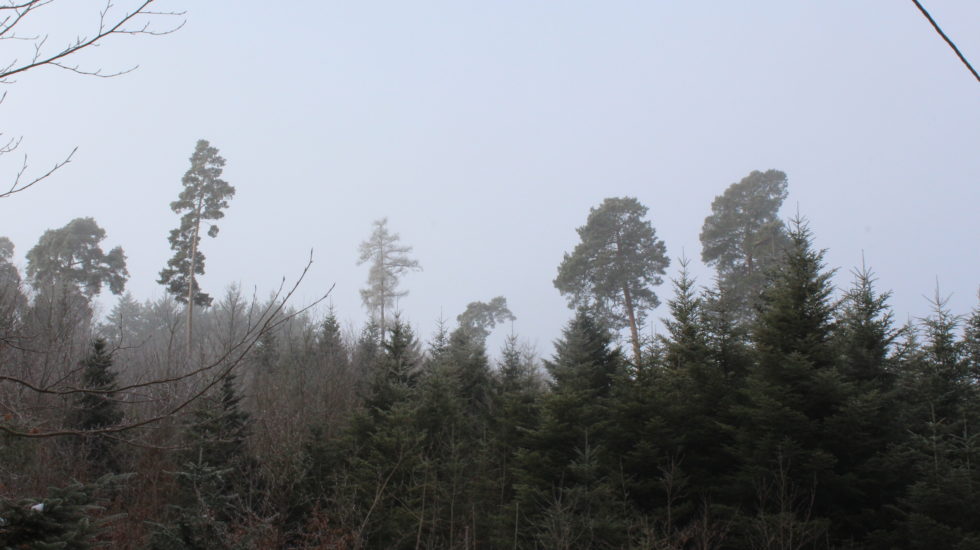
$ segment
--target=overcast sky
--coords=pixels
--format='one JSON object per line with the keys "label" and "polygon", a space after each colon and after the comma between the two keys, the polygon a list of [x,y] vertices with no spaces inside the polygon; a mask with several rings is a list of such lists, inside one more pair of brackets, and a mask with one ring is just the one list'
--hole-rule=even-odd
{"label": "overcast sky", "polygon": [[[19,263],[44,231],[89,215],[108,231],[105,248],[122,245],[132,274],[128,287],[139,300],[162,296],[157,276],[171,254],[166,237],[179,219],[170,209],[197,139],[209,139],[227,160],[225,179],[238,189],[217,238],[203,241],[208,271],[200,283],[215,296],[233,281],[264,294],[300,272],[313,248],[315,264],[296,304],[311,299],[336,282],[332,300],[342,321],[359,324],[365,319],[358,292],[366,280],[367,266],[356,266],[358,244],[368,236],[373,220],[386,216],[425,270],[404,277],[403,315],[428,338],[440,314],[452,320],[469,302],[504,295],[518,319],[513,328],[547,356],[570,312],[552,283],[563,254],[573,248],[590,209],[608,196],[634,196],[650,208],[650,220],[674,259],[686,253],[700,282],[709,284],[712,273],[701,265],[698,235],[713,198],[753,170],[780,169],[790,177],[784,218],[798,212],[807,218],[841,288],[862,259],[877,273],[899,320],[926,315],[937,284],[955,312],[965,314],[976,305],[980,274],[980,86],[910,1],[590,2],[201,2],[162,0],[158,9],[186,10],[184,28],[165,37],[114,37],[76,60],[86,68],[139,69],[117,79],[88,78],[53,69],[33,71],[7,87],[0,128],[6,136],[24,136],[20,151],[38,171],[78,146],[75,161],[32,190],[0,201],[0,233],[15,241]],[[980,65],[980,1],[930,0],[925,5],[974,65]],[[56,3],[37,30],[50,32],[54,45],[92,31],[102,2],[76,1],[68,13]],[[0,159],[3,178],[11,178],[23,157]],[[668,283],[657,291],[664,300],[672,294]]]}

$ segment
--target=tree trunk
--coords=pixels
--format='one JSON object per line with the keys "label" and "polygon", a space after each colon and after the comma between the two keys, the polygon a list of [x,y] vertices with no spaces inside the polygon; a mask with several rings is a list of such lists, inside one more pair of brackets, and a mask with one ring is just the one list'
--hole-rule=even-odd
{"label": "tree trunk", "polygon": [[384,267],[384,260],[385,258],[383,242],[379,248],[379,263],[381,267],[380,292],[380,342],[382,349],[385,341],[385,304],[386,300],[385,281],[385,277],[386,271]]}
{"label": "tree trunk", "polygon": [[634,356],[635,366],[640,366],[641,354],[638,331],[633,307],[632,298],[628,285],[623,284],[624,301],[628,317]]}
{"label": "tree trunk", "polygon": [[[624,282],[622,287],[624,298],[624,302],[628,317],[634,356],[635,366],[639,367],[641,359],[641,354],[638,331],[631,292],[630,293],[628,282]],[[617,232],[615,240],[617,255],[617,259],[621,269],[623,269],[623,265],[622,242],[621,235]]]}
{"label": "tree trunk", "polygon": [[192,352],[192,333],[195,279],[196,257],[201,219],[201,211],[203,204],[203,195],[198,198],[198,203],[195,210],[196,221],[191,246],[191,252],[188,282],[187,311],[187,356],[190,357]]}

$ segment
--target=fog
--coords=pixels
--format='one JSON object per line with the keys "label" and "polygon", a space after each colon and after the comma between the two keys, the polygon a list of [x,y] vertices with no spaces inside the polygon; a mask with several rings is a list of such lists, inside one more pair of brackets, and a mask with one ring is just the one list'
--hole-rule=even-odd
{"label": "fog", "polygon": [[[980,117],[978,84],[910,2],[616,3],[355,3],[193,3],[174,0],[159,9],[185,11],[183,28],[161,37],[114,37],[76,59],[84,68],[134,72],[103,80],[49,67],[23,74],[5,88],[3,135],[24,137],[19,151],[2,159],[6,179],[14,176],[25,153],[32,171],[42,171],[78,147],[72,162],[32,189],[1,201],[4,234],[16,244],[18,264],[44,231],[90,215],[107,231],[106,246],[121,245],[128,255],[129,289],[140,301],[164,294],[156,279],[171,254],[166,237],[178,220],[170,210],[197,139],[209,139],[227,161],[224,178],[237,188],[218,237],[201,243],[208,262],[201,286],[215,296],[233,282],[264,295],[300,273],[312,249],[315,263],[295,302],[300,306],[336,284],[330,298],[342,322],[358,327],[367,318],[357,291],[366,285],[367,266],[356,266],[358,244],[369,236],[372,222],[385,216],[424,270],[404,276],[399,310],[425,338],[441,316],[452,321],[469,302],[504,295],[517,320],[511,329],[546,355],[571,313],[552,283],[563,254],[573,248],[590,209],[607,197],[633,196],[650,209],[649,218],[673,261],[667,276],[676,276],[677,258],[686,254],[700,283],[709,285],[714,274],[700,263],[699,233],[713,198],[753,170],[782,169],[790,180],[782,217],[806,217],[840,287],[849,285],[851,268],[864,262],[877,273],[900,321],[925,315],[936,287],[955,313],[966,314],[977,302],[980,224]],[[980,60],[980,5],[960,0],[929,7],[968,59]],[[97,12],[78,3],[76,16],[48,20],[53,42],[67,41],[97,24]],[[669,283],[656,289],[662,300],[671,295]],[[106,311],[116,300],[106,293],[101,300]],[[650,319],[668,315],[662,306]]]}

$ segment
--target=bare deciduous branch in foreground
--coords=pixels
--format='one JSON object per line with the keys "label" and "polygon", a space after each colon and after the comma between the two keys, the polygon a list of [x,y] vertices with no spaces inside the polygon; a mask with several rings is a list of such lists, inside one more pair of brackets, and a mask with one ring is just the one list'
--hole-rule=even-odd
{"label": "bare deciduous branch in foreground", "polygon": [[13,428],[0,422],[0,432],[19,437],[32,438],[43,438],[105,434],[115,434],[150,425],[173,416],[204,395],[240,365],[262,336],[295,317],[303,314],[324,301],[333,290],[333,286],[317,299],[297,310],[284,314],[286,306],[305,278],[313,262],[311,250],[310,258],[301,274],[289,289],[285,292],[286,279],[284,278],[269,304],[263,309],[256,323],[249,325],[244,335],[219,357],[204,366],[176,376],[132,384],[110,390],[88,389],[66,386],[38,386],[19,378],[0,375],[0,383],[12,383],[37,393],[65,396],[84,393],[95,394],[113,393],[117,395],[139,389],[172,384],[198,376],[213,373],[203,386],[189,396],[160,414],[134,422],[90,430],[65,429],[45,430],[34,428],[25,431]]}
{"label": "bare deciduous branch in foreground", "polygon": [[[58,4],[58,0],[0,0],[0,42],[7,40],[30,44],[24,48],[27,54],[25,59],[14,57],[0,61],[0,85],[10,85],[14,83],[12,77],[46,66],[54,67],[78,74],[107,78],[121,75],[135,70],[138,65],[119,70],[106,71],[101,68],[87,68],[71,61],[78,54],[101,44],[112,35],[142,35],[157,36],[170,34],[177,31],[184,25],[184,21],[160,28],[153,24],[160,18],[180,18],[185,12],[152,11],[151,6],[159,0],[141,0],[128,10],[118,10],[111,0],[99,11],[96,26],[83,34],[79,34],[60,47],[49,47],[50,34],[21,34],[17,32],[37,14],[50,15]],[[77,147],[40,176],[26,176],[28,165],[26,156],[12,183],[0,192],[0,200],[25,190],[40,182],[71,161]],[[0,156],[16,151],[21,142],[21,138],[10,138],[4,143],[0,143]],[[6,96],[5,91],[0,97],[0,104]],[[10,56],[16,56],[18,52],[11,52]]]}

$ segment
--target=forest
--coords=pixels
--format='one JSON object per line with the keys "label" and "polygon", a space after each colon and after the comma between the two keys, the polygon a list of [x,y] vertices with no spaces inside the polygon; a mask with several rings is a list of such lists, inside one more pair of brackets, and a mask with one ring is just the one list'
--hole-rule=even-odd
{"label": "forest", "polygon": [[[198,141],[172,210],[181,216],[169,239],[174,255],[159,273],[165,296],[141,302],[126,292],[126,256],[121,248],[102,250],[108,233],[89,217],[46,232],[29,252],[23,274],[11,261],[14,243],[0,238],[0,544],[3,548],[292,549],[363,548],[627,548],[631,549],[980,548],[980,307],[964,314],[950,312],[937,289],[931,316],[898,325],[870,267],[855,268],[849,289],[836,290],[807,220],[779,218],[789,181],[780,170],[754,171],[716,196],[701,233],[701,259],[716,271],[709,285],[692,278],[682,257],[673,267],[643,205],[632,197],[610,197],[591,209],[578,232],[580,241],[558,265],[554,288],[567,298],[571,317],[549,355],[541,359],[512,330],[502,350],[487,350],[487,336],[514,320],[504,296],[471,304],[431,335],[416,334],[397,307],[402,275],[421,267],[384,218],[375,222],[355,261],[370,267],[361,296],[371,321],[357,331],[341,329],[340,312],[313,304],[293,305],[290,284],[263,300],[233,285],[214,298],[199,286],[206,246],[236,191],[222,176],[224,160],[210,142]],[[120,297],[104,319],[94,315],[93,300],[103,289]],[[664,294],[663,335],[643,336],[660,299]]]}
{"label": "forest", "polygon": [[[95,87],[134,71],[125,56],[98,58],[99,45],[178,33],[189,20],[186,12],[158,0],[96,2],[0,1],[0,101],[8,117],[51,133],[26,156],[21,136],[1,134],[0,194],[4,222],[0,238],[0,549],[264,550],[269,549],[980,550],[980,306],[953,312],[937,280],[928,314],[902,321],[872,266],[829,266],[818,227],[799,214],[783,217],[790,178],[763,165],[728,186],[699,169],[761,163],[789,168],[828,167],[804,180],[834,200],[828,211],[899,218],[916,233],[928,214],[956,218],[969,201],[972,118],[973,96],[954,95],[948,67],[908,53],[910,17],[881,6],[862,12],[772,2],[760,9],[717,5],[711,12],[582,8],[462,10],[388,6],[381,13],[289,6],[194,6],[204,24],[173,49],[117,49],[170,64],[117,96]],[[422,334],[404,300],[422,263],[386,217],[375,219],[354,255],[330,261],[367,270],[360,296],[367,322],[356,326],[331,302],[338,290],[309,280],[309,266],[271,292],[205,280],[214,239],[237,239],[220,232],[240,190],[270,204],[243,216],[263,231],[236,250],[285,246],[267,231],[282,196],[292,201],[287,217],[338,217],[329,231],[348,231],[356,204],[397,205],[405,217],[463,212],[448,222],[489,226],[516,215],[494,210],[499,197],[524,205],[535,230],[577,231],[575,245],[554,253],[553,291],[567,301],[564,328],[544,350],[528,343],[504,294],[446,313],[433,333]],[[238,138],[237,158],[260,159],[226,180],[226,160],[211,141],[198,139],[172,198],[170,234],[150,232],[150,211],[131,207],[157,189],[176,129]],[[691,258],[668,256],[662,215],[677,204],[665,200],[652,211],[622,180],[630,179],[670,199],[717,180],[698,238],[708,277],[694,277]],[[170,245],[169,259],[159,267],[155,298],[136,298],[124,249],[112,244],[129,230]],[[610,195],[583,211],[577,228],[538,213],[556,202],[600,188]],[[14,234],[68,201],[101,214],[66,217],[28,244]],[[952,229],[928,246],[975,255],[976,236]],[[921,14],[956,55],[948,64],[980,76],[918,0],[915,23]],[[892,210],[945,188],[943,210],[917,209],[913,220]],[[70,139],[104,143],[82,165]],[[115,209],[136,222],[127,228],[96,221]],[[87,83],[74,88],[41,76],[46,69]],[[364,188],[360,199],[337,200],[340,186]],[[922,244],[902,251],[903,262],[918,262]],[[865,206],[857,187],[880,195]],[[467,219],[478,208],[493,216]]]}

